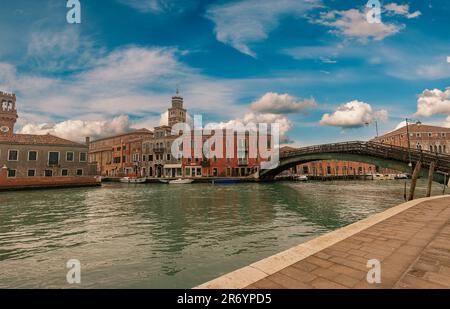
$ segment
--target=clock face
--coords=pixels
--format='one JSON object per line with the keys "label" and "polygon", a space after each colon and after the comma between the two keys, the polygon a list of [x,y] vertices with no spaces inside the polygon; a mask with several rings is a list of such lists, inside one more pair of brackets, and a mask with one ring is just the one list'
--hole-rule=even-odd
{"label": "clock face", "polygon": [[8,128],[10,127],[2,126],[0,129],[1,132],[5,133],[9,132],[10,129]]}

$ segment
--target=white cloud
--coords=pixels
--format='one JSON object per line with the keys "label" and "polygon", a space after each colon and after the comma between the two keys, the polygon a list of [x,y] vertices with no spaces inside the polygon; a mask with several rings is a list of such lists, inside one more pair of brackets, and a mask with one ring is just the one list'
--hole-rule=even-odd
{"label": "white cloud", "polygon": [[344,104],[338,107],[336,111],[332,114],[324,114],[320,122],[321,125],[336,126],[346,128],[355,128],[370,124],[376,119],[378,119],[381,121],[386,121],[388,117],[388,113],[386,110],[374,111],[373,110],[370,104],[355,100]]}
{"label": "white cloud", "polygon": [[303,17],[306,12],[321,5],[321,0],[315,0],[302,1],[294,0],[280,0],[276,1],[268,0],[242,0],[234,2],[211,6],[207,9],[206,17],[213,21],[215,25],[215,32],[217,40],[225,44],[230,45],[241,52],[250,56],[256,57],[255,52],[251,50],[248,44],[264,40],[268,37],[269,32],[278,27],[278,20],[284,16],[291,15]]}
{"label": "white cloud", "polygon": [[392,14],[395,14],[404,16],[409,19],[417,18],[421,15],[421,11],[410,12],[410,9],[408,4],[401,5],[396,3],[389,3],[384,6],[385,9]]}
{"label": "white cloud", "polygon": [[251,109],[257,112],[264,113],[281,114],[294,113],[302,111],[308,108],[312,108],[317,106],[317,103],[314,98],[307,99],[302,101],[298,101],[298,99],[288,94],[281,94],[270,92],[268,92],[256,101],[251,104]]}
{"label": "white cloud", "polygon": [[336,30],[330,31],[347,37],[355,38],[361,41],[365,42],[371,39],[380,41],[387,37],[397,33],[405,26],[391,23],[369,23],[367,20],[366,12],[358,9],[349,9],[351,10],[337,11],[331,11],[324,13],[322,13],[319,19],[315,21],[316,23],[331,27]]}
{"label": "white cloud", "polygon": [[52,72],[59,71],[69,71],[77,69],[86,68],[97,58],[102,54],[103,50],[94,48],[94,44],[88,39],[84,37],[82,39],[78,27],[70,27],[59,30],[36,30],[31,33],[28,43],[27,52],[27,58],[34,69],[41,71],[48,71]]}
{"label": "white cloud", "polygon": [[131,131],[131,123],[128,116],[122,115],[111,120],[93,121],[69,120],[57,123],[29,123],[23,126],[19,133],[24,134],[46,134],[48,133],[66,139],[80,142],[84,141],[85,137],[99,138],[123,133]]}
{"label": "white cloud", "polygon": [[417,109],[416,116],[429,117],[436,114],[446,114],[446,115],[450,114],[450,87],[443,91],[436,89],[430,90],[426,89],[419,95],[417,105]]}

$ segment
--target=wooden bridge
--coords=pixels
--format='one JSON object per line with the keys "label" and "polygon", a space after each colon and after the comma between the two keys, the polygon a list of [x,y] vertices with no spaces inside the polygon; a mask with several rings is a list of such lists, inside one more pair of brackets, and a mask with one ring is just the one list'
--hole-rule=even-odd
{"label": "wooden bridge", "polygon": [[[301,148],[280,153],[280,162],[277,168],[266,170],[262,170],[259,175],[259,180],[270,180],[283,171],[297,165],[313,161],[328,160],[335,160],[361,162],[375,165],[381,167],[399,171],[400,172],[411,173],[416,169],[418,176],[426,177],[430,175],[430,168],[433,180],[442,184],[447,184],[449,178],[450,166],[450,155],[435,153],[419,149],[408,148],[372,142],[353,141],[349,142],[319,145]],[[428,170],[423,169],[425,166]]]}

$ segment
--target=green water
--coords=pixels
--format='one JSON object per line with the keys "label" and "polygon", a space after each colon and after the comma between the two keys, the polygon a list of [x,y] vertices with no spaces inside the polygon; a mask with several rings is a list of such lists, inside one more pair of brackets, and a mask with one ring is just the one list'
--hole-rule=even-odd
{"label": "green water", "polygon": [[[179,185],[147,184],[143,185],[105,184],[100,188],[32,191],[0,193],[0,287],[51,288],[63,288],[74,287],[66,282],[66,264],[69,259],[78,259],[81,263],[81,288],[189,288],[303,242],[403,202],[404,181],[371,181],[349,182],[328,182],[219,185],[201,184]],[[422,180],[419,184],[418,196],[423,196],[425,184]],[[441,193],[442,188],[435,183],[435,194]]]}

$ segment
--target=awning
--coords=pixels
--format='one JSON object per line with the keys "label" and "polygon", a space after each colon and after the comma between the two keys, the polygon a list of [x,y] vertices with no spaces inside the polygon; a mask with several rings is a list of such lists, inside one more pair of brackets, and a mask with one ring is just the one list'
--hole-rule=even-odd
{"label": "awning", "polygon": [[164,166],[165,169],[182,168],[182,164],[167,164],[165,165]]}

